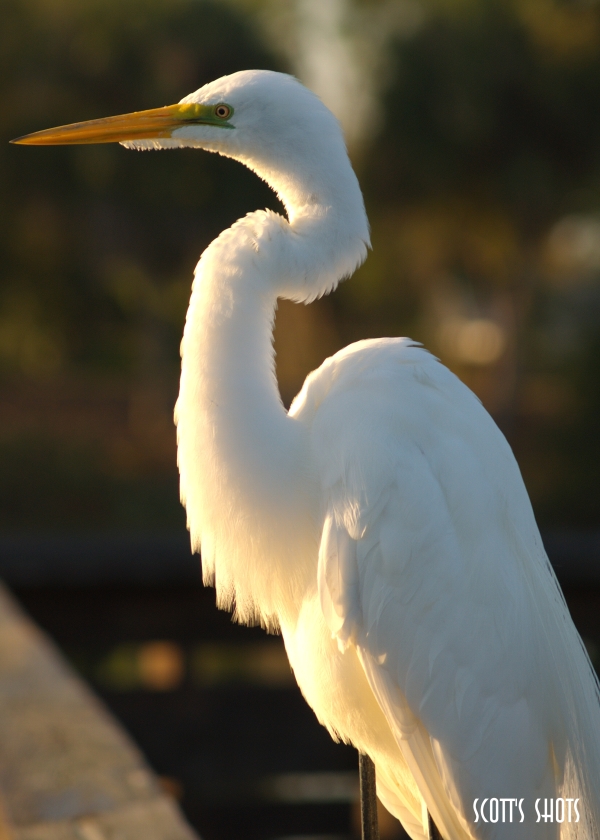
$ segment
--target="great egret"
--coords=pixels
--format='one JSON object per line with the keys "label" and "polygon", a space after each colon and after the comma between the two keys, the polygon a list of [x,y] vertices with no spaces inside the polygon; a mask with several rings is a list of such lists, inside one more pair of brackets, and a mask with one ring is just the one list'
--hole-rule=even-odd
{"label": "great egret", "polygon": [[181,488],[194,550],[202,549],[204,582],[216,587],[218,606],[233,611],[238,621],[280,631],[299,686],[319,719],[335,737],[351,743],[376,762],[379,798],[416,840],[427,837],[427,809],[446,840],[489,838],[496,840],[591,840],[600,836],[600,712],[597,681],[545,554],[519,470],[507,442],[475,396],[434,357],[406,337],[361,341],[336,354],[309,376],[288,413],[282,406],[274,374],[272,327],[278,297],[306,303],[332,290],[365,259],[370,236],[362,198],[337,121],[318,98],[291,77],[268,71],[244,71],[210,83],[173,106],[38,132],[16,142],[32,144],[119,142],[134,150],[194,146],[240,160],[268,183],[286,206],[288,219],[269,211],[252,212],[218,237],[200,256],[183,336],[181,387],[176,409]]}

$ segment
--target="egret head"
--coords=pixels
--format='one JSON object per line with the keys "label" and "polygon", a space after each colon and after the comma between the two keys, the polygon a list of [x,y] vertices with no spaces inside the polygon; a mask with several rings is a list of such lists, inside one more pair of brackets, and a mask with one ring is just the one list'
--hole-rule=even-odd
{"label": "egret head", "polygon": [[[307,301],[332,290],[340,279],[350,275],[364,259],[369,241],[369,230],[361,192],[348,158],[341,129],[336,119],[318,97],[289,75],[264,70],[240,71],[207,84],[175,105],[64,126],[34,133],[13,141],[27,145],[83,144],[117,142],[131,149],[156,149],[186,147],[200,148],[236,159],[251,169],[271,186],[283,202],[297,238],[287,237],[287,263],[278,270],[276,261],[271,261],[280,296]],[[288,250],[294,245],[300,247],[310,232],[312,245],[301,260]],[[284,284],[280,275],[291,276],[289,265],[295,265],[294,280]],[[319,248],[314,237],[317,229],[321,231]]]}
{"label": "egret head", "polygon": [[174,105],[49,129],[19,138],[13,142],[30,145],[82,144],[116,142],[133,149],[155,149],[193,147],[209,150],[241,161],[274,187],[284,199],[294,191],[294,204],[309,202],[313,193],[322,193],[326,184],[347,181],[349,166],[343,136],[338,122],[318,97],[289,75],[263,70],[240,71],[209,83]]}

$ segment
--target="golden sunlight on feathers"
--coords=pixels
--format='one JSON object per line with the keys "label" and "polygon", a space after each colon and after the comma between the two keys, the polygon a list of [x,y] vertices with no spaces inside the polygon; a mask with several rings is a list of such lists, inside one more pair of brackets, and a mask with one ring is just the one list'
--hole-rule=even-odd
{"label": "golden sunlight on feathers", "polygon": [[[365,259],[370,235],[361,194],[338,123],[318,98],[291,77],[267,71],[243,71],[208,84],[185,99],[212,117],[170,125],[173,111],[148,119],[141,113],[34,136],[126,143],[129,148],[192,146],[241,160],[272,187],[286,207],[288,219],[267,210],[249,214],[223,233],[203,252],[196,270],[182,344],[182,375],[176,412],[181,490],[194,549],[201,549],[204,581],[216,587],[218,605],[233,610],[237,620],[281,631],[297,682],[319,719],[335,737],[355,745],[376,762],[379,798],[414,840],[427,840],[427,810],[447,840],[593,840],[600,832],[600,712],[597,682],[546,556],[516,461],[504,437],[473,393],[421,346],[404,337],[363,341],[343,349],[310,374],[288,413],[282,404],[274,374],[272,331],[278,297],[305,304],[331,291]],[[454,352],[471,363],[488,363],[503,352],[503,332],[491,319],[455,323],[447,337]],[[474,818],[473,801],[500,797],[524,800],[525,822],[484,824]],[[581,822],[536,822],[534,804],[537,799],[578,799]],[[228,131],[214,119],[220,102],[236,113]],[[155,674],[172,660],[159,648],[153,650]]]}

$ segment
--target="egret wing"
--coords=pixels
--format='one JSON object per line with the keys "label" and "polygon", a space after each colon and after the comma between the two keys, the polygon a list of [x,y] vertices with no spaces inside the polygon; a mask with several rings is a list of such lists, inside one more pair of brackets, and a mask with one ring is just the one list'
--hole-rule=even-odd
{"label": "egret wing", "polygon": [[[368,679],[434,819],[448,839],[473,836],[474,798],[526,798],[533,808],[535,798],[556,795],[555,767],[563,762],[565,747],[553,712],[552,656],[532,593],[540,576],[548,578],[537,599],[547,590],[559,599],[516,463],[506,441],[474,395],[430,355],[406,343],[378,341],[346,354],[329,372],[326,396],[314,394],[312,434],[325,508],[318,577],[322,610],[340,646],[356,645]],[[511,838],[521,836],[513,824]],[[537,836],[529,824],[528,838]]]}

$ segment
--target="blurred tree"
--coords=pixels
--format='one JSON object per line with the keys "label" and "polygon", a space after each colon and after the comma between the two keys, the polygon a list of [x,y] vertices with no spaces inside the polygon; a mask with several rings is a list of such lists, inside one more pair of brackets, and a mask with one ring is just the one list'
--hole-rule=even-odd
{"label": "blurred tree", "polygon": [[594,407],[599,389],[597,353],[600,291],[600,224],[600,112],[596,106],[600,93],[600,6],[596,3],[549,0],[455,0],[451,2],[424,1],[424,22],[411,38],[391,39],[392,68],[382,110],[384,125],[362,160],[361,175],[373,231],[374,255],[334,299],[345,340],[371,335],[406,333],[423,342],[472,387],[510,435],[541,523],[597,524],[600,514],[596,449],[598,414]]}
{"label": "blurred tree", "polygon": [[[0,240],[2,275],[0,294],[0,528],[167,527],[184,522],[178,499],[172,412],[178,380],[178,350],[194,265],[203,247],[222,229],[256,206],[280,207],[272,193],[243,167],[215,156],[183,151],[176,155],[135,155],[117,146],[44,149],[22,155],[22,148],[4,145],[0,154],[0,181],[3,195]],[[1,133],[7,139],[40,127],[170,103],[215,77],[247,67],[277,68],[248,19],[221,3],[168,0],[78,3],[74,0],[4,0],[0,52]]]}

